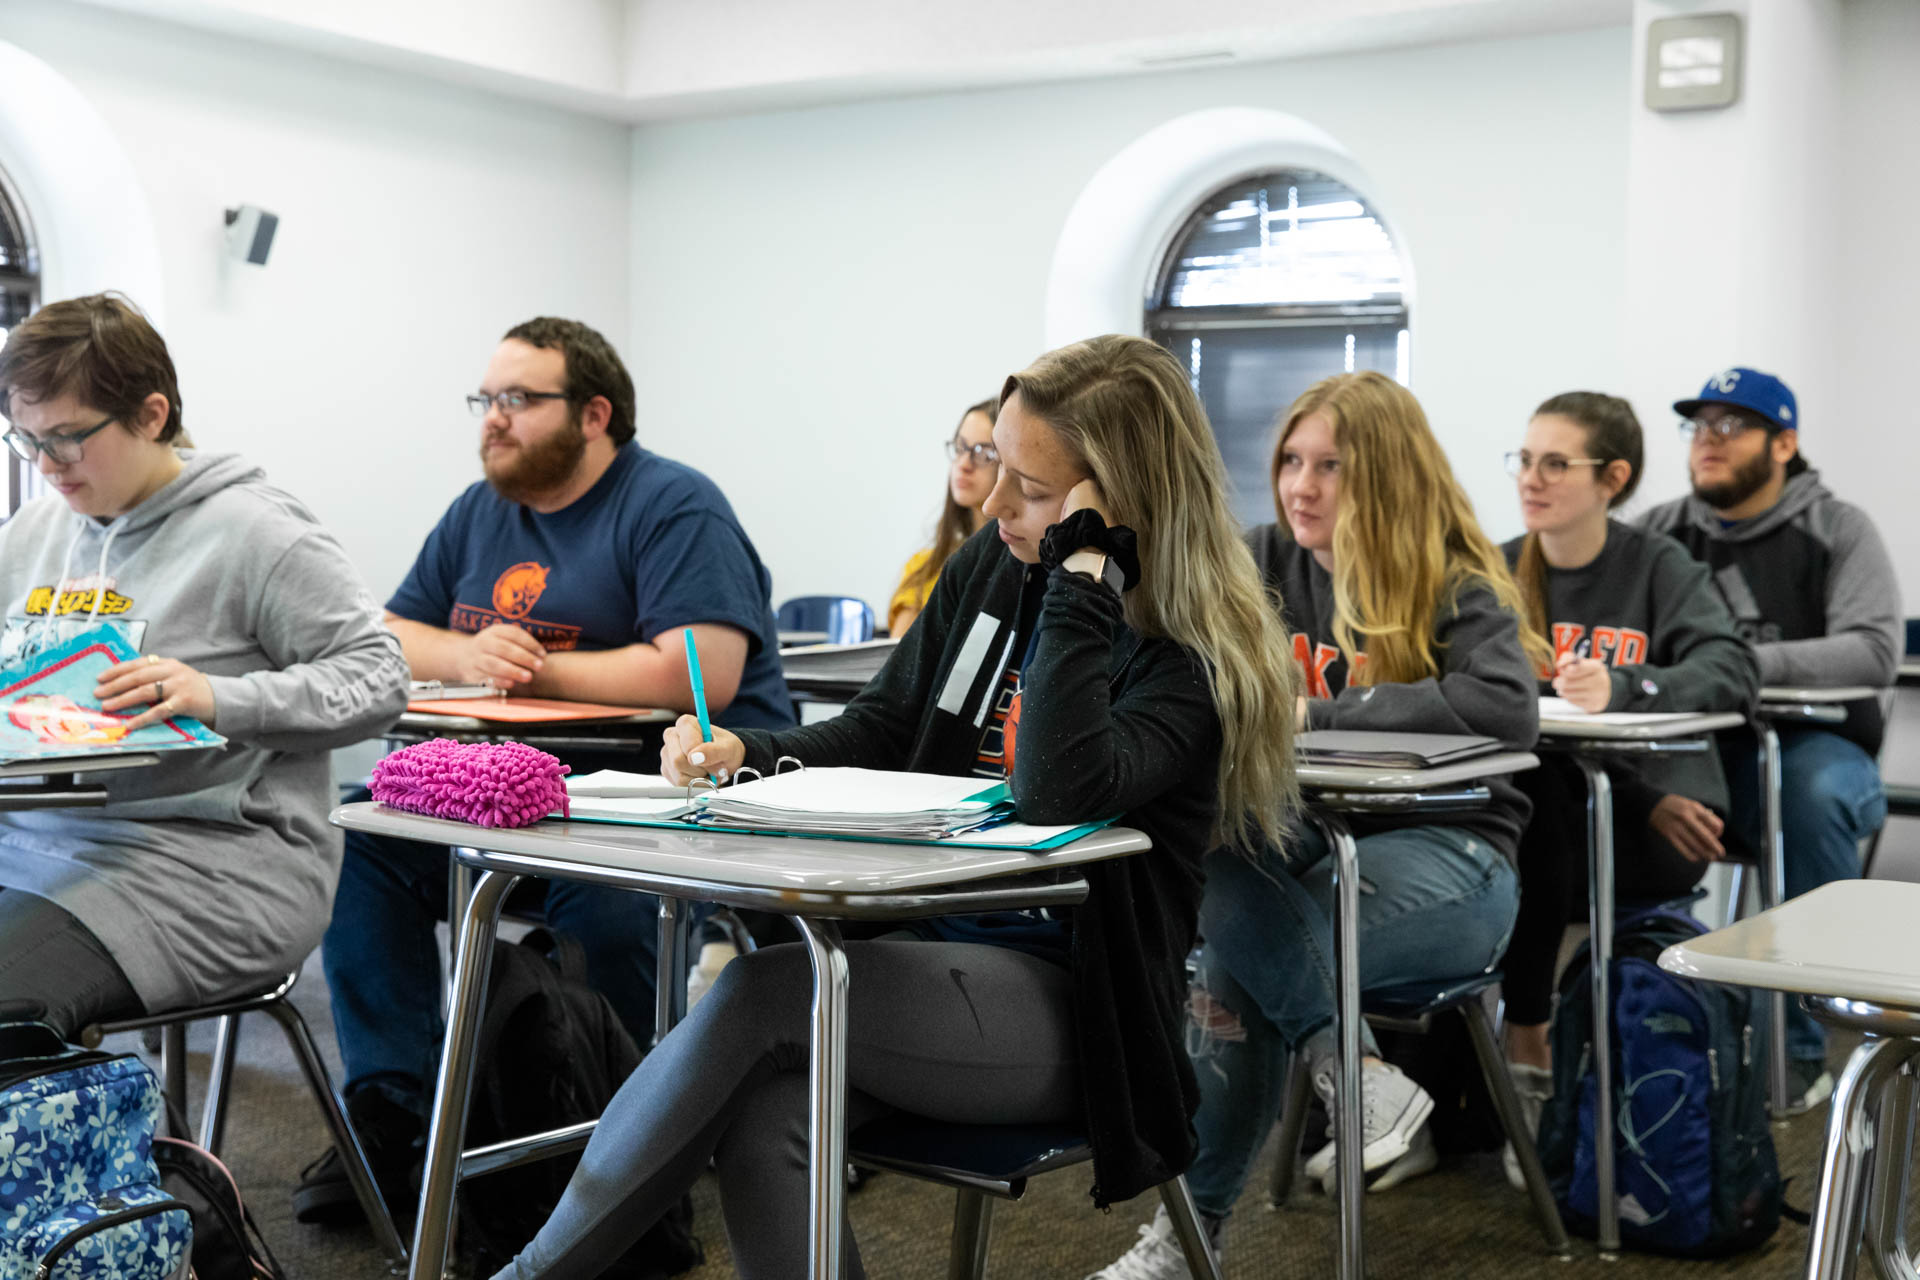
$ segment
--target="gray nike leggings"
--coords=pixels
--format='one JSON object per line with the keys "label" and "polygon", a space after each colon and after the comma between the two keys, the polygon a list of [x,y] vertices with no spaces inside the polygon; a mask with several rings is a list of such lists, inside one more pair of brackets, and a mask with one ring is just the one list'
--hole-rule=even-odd
{"label": "gray nike leggings", "polygon": [[[495,1280],[593,1280],[681,1196],[713,1160],[736,1272],[747,1280],[802,1275],[807,1246],[808,1166],[808,1046],[811,970],[803,945],[769,947],[728,964],[713,989],[625,1082],[605,1112],[558,1207],[536,1237]],[[1068,971],[1057,964],[1010,949],[982,944],[881,940],[847,944],[850,979],[848,1030],[849,1130],[893,1109],[960,1123],[1058,1123],[1079,1116],[1078,1068]],[[865,1275],[848,1232],[846,1275],[857,1280]]]}

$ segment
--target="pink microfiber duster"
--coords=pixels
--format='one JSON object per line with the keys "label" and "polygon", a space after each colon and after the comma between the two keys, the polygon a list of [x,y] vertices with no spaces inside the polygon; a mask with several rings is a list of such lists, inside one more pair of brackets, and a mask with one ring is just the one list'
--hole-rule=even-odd
{"label": "pink microfiber duster", "polygon": [[394,751],[376,763],[370,778],[373,799],[397,809],[494,828],[528,826],[557,811],[568,813],[568,797],[562,780],[570,769],[550,754],[519,743],[462,744],[449,739],[436,739]]}

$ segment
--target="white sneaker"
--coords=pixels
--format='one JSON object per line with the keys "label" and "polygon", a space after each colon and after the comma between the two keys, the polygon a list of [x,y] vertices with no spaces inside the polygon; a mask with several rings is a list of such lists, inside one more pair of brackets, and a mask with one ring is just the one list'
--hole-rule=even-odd
{"label": "white sneaker", "polygon": [[1130,1250],[1108,1266],[1089,1276],[1086,1280],[1191,1280],[1191,1275],[1165,1206],[1159,1206],[1151,1222],[1138,1228],[1139,1238]]}
{"label": "white sneaker", "polygon": [[725,965],[737,957],[738,953],[731,941],[718,941],[702,944],[698,961],[689,971],[687,1007],[690,1011],[711,988]]}
{"label": "white sneaker", "polygon": [[[1553,1096],[1553,1079],[1551,1070],[1511,1061],[1507,1065],[1512,1078],[1526,1132],[1523,1140],[1536,1142],[1544,1103]],[[1503,1149],[1503,1163],[1508,1181],[1516,1190],[1527,1191],[1526,1183],[1513,1145],[1510,1141]]]}
{"label": "white sneaker", "polygon": [[[1431,1136],[1430,1127],[1423,1123],[1414,1133],[1406,1153],[1368,1178],[1367,1187],[1369,1193],[1385,1191],[1431,1171],[1438,1166],[1437,1149]],[[1321,1181],[1321,1189],[1329,1198],[1337,1195],[1335,1164],[1330,1163]]]}
{"label": "white sneaker", "polygon": [[[1392,1064],[1370,1060],[1362,1065],[1363,1118],[1363,1168],[1369,1172],[1385,1167],[1407,1155],[1434,1106],[1431,1096]],[[1303,1174],[1326,1185],[1331,1184],[1336,1144],[1330,1140],[1304,1164]],[[1316,1076],[1314,1082],[1332,1114],[1334,1110],[1333,1085],[1330,1075]]]}

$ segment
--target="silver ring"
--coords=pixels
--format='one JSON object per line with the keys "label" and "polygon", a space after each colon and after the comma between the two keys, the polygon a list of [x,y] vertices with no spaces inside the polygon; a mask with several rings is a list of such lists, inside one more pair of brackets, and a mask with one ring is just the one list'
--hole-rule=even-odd
{"label": "silver ring", "polygon": [[156,692],[155,701],[156,704],[164,702],[165,698],[164,687],[164,682],[160,681],[156,681],[154,687]]}

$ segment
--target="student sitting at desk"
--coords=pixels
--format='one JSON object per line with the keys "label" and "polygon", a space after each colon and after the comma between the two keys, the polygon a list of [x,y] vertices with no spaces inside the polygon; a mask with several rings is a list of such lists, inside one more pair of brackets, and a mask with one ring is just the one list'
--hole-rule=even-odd
{"label": "student sitting at desk", "polygon": [[167,754],[155,765],[97,775],[108,795],[104,807],[0,813],[0,1020],[43,1019],[69,1038],[88,1023],[197,1006],[284,977],[315,947],[333,889],[339,847],[326,820],[333,798],[329,750],[377,734],[405,705],[406,665],[343,550],[303,505],[238,456],[185,449],[178,379],[164,340],[132,304],[111,293],[50,303],[11,331],[0,355],[0,413],[13,423],[5,442],[56,491],[28,502],[0,530],[0,591],[9,664],[19,664],[94,625],[109,625],[144,656],[111,669],[95,691],[104,709],[129,715],[129,731],[176,716],[193,716],[229,739],[224,749]]}
{"label": "student sitting at desk", "polygon": [[[386,610],[416,679],[492,683],[512,694],[677,709],[693,706],[682,630],[691,626],[707,676],[707,696],[726,724],[770,728],[792,724],[791,705],[780,670],[768,574],[722,494],[707,477],[636,444],[634,386],[619,356],[601,334],[577,321],[541,317],[512,328],[497,347],[469,407],[479,420],[484,475],[442,516]],[[447,911],[448,851],[442,847],[349,831],[336,903],[323,954],[346,1076],[347,1104],[389,1204],[410,1205],[409,1169],[418,1161],[441,1036],[440,966],[433,928]],[[552,927],[581,941],[591,982],[605,993],[640,1045],[652,1037],[657,932],[653,898],[595,886],[555,883],[546,888],[545,910]],[[302,1221],[353,1220],[361,1213],[340,1161],[330,1150],[307,1174],[293,1199]],[[630,756],[581,752],[565,756],[576,771],[635,766]]]}
{"label": "student sitting at desk", "polygon": [[[1226,504],[1222,460],[1183,368],[1156,344],[1110,335],[1054,351],[1006,381],[993,437],[1002,466],[984,508],[993,520],[949,561],[922,616],[883,671],[836,719],[783,733],[717,731],[707,744],[690,716],[668,733],[662,765],[671,776],[771,768],[786,753],[810,763],[1007,778],[1023,820],[1049,825],[1116,816],[1152,837],[1151,852],[1085,867],[1089,899],[1061,917],[1022,912],[927,921],[917,937],[848,943],[851,984],[848,1049],[849,1129],[895,1108],[959,1123],[1084,1123],[1093,1145],[1095,1203],[1122,1201],[1178,1174],[1191,1158],[1194,1081],[1180,1038],[1184,957],[1193,940],[1203,851],[1219,843],[1280,839],[1286,811],[1295,687],[1284,639]],[[619,1090],[552,1219],[501,1277],[593,1278],[714,1160],[736,1268],[746,1278],[798,1275],[807,1244],[808,956],[800,945],[768,947],[728,965],[713,990]],[[851,1245],[846,1274],[865,1274]]]}
{"label": "student sitting at desk", "polygon": [[[1641,428],[1627,400],[1594,392],[1571,392],[1547,399],[1533,414],[1521,450],[1505,455],[1509,472],[1516,476],[1526,534],[1503,547],[1519,583],[1530,631],[1550,641],[1554,663],[1541,671],[1544,687],[1589,712],[1748,711],[1758,690],[1758,664],[1711,585],[1708,570],[1670,538],[1610,519],[1638,486],[1643,453]],[[1581,773],[1566,757],[1546,756],[1538,769],[1515,776],[1534,808],[1519,847],[1520,911],[1503,967],[1507,1008],[1506,1049],[1530,1130],[1552,1088],[1549,1030],[1556,962],[1565,925],[1586,909],[1586,787]],[[1617,888],[1622,900],[1662,901],[1689,893],[1712,860],[1720,859],[1728,788],[1717,757],[1710,753],[1608,763],[1615,815]],[[1525,1189],[1510,1147],[1506,1155],[1508,1179]]]}
{"label": "student sitting at desk", "polygon": [[950,461],[947,488],[933,544],[910,557],[888,609],[889,635],[902,636],[924,608],[942,569],[956,550],[989,519],[980,508],[993,487],[998,473],[999,456],[991,441],[998,401],[989,399],[968,407],[947,446]]}
{"label": "student sitting at desk", "polygon": [[[1484,734],[1523,750],[1537,737],[1537,705],[1518,621],[1518,595],[1497,550],[1481,531],[1414,396],[1386,375],[1368,372],[1331,377],[1310,387],[1285,414],[1270,473],[1281,521],[1251,530],[1246,538],[1281,609],[1306,688],[1299,713],[1307,728]],[[1282,853],[1270,844],[1250,854],[1227,848],[1210,855],[1200,923],[1205,945],[1191,1001],[1195,1065],[1201,1084],[1200,1151],[1188,1178],[1200,1211],[1219,1234],[1277,1112],[1286,1051],[1304,1051],[1315,1088],[1332,1105],[1335,1006],[1330,848],[1316,830],[1304,828]],[[1511,861],[1527,805],[1509,781],[1494,778],[1489,806],[1447,820],[1355,817],[1360,877],[1359,955],[1361,989],[1484,970],[1505,945],[1518,893]],[[1424,1123],[1433,1101],[1398,1069],[1382,1061],[1363,1027],[1364,1165],[1383,1187],[1433,1167],[1433,1148]],[[1162,1218],[1104,1277],[1187,1276]],[[1307,1175],[1332,1184],[1331,1140],[1307,1164]]]}
{"label": "student sitting at desk", "polygon": [[[1734,367],[1710,375],[1697,397],[1673,404],[1689,447],[1690,496],[1655,507],[1641,523],[1671,536],[1708,567],[1742,637],[1755,647],[1762,685],[1884,687],[1894,682],[1901,649],[1899,583],[1885,544],[1870,515],[1833,495],[1799,449],[1802,419],[1793,393],[1782,380],[1752,368]],[[1847,720],[1831,729],[1814,725],[1780,727],[1786,890],[1790,899],[1836,879],[1860,875],[1859,844],[1886,820],[1886,798],[1876,759],[1885,730],[1877,697],[1847,704]],[[1784,1115],[1797,1114],[1821,1103],[1832,1091],[1824,1028],[1790,1000],[1787,1019],[1791,1095]],[[1734,823],[1752,848],[1763,845],[1763,800],[1752,734],[1722,739]]]}

